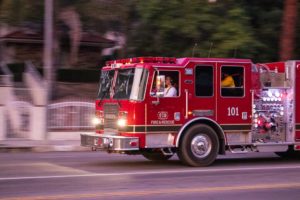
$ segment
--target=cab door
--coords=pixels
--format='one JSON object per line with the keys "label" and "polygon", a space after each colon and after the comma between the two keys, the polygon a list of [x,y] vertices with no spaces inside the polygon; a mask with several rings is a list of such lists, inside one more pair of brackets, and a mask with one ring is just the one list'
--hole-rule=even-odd
{"label": "cab door", "polygon": [[[150,101],[147,105],[146,114],[147,118],[146,133],[146,147],[149,148],[166,147],[170,147],[174,146],[175,137],[175,133],[178,132],[182,125],[184,118],[184,114],[185,112],[183,104],[184,94],[182,91],[182,81],[181,73],[180,69],[169,69],[159,68],[154,72],[150,78],[151,81],[150,92],[146,95],[150,95],[149,99]],[[168,89],[167,85],[161,85],[163,91],[158,91],[159,86],[155,85],[159,83],[157,83],[156,79],[158,75],[163,77],[164,80],[171,79],[172,89]],[[168,94],[172,91],[172,96]],[[161,94],[159,98],[157,94]],[[174,94],[174,90],[176,91]]]}
{"label": "cab door", "polygon": [[190,94],[189,96],[189,100],[188,104],[191,114],[187,120],[200,117],[204,118],[208,118],[216,121],[216,112],[215,108],[216,104],[216,91],[215,87],[216,81],[216,62],[198,62],[196,63],[192,63],[191,68],[193,68],[193,76],[186,75],[185,80],[192,80],[190,85],[187,85]]}
{"label": "cab door", "polygon": [[[233,133],[249,133],[251,129],[252,100],[251,87],[251,62],[223,62],[221,63],[217,63],[217,97],[216,107],[217,112],[216,121],[220,124],[223,129],[225,133],[229,133],[234,138],[234,142],[252,142],[250,141],[245,141],[247,137],[245,134],[245,139],[235,139],[240,137],[235,137]],[[228,142],[230,143],[231,138],[227,137]]]}

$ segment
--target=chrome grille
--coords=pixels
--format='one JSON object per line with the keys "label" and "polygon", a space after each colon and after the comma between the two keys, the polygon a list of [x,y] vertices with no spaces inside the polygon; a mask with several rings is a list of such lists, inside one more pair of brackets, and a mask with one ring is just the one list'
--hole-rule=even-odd
{"label": "chrome grille", "polygon": [[104,128],[115,129],[117,129],[117,120],[119,111],[119,107],[118,104],[104,104]]}

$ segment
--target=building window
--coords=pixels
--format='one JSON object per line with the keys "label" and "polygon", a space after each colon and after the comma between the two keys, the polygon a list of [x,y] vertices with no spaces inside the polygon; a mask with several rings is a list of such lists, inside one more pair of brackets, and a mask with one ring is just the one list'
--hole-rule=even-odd
{"label": "building window", "polygon": [[208,97],[213,96],[213,67],[211,66],[198,66],[196,67],[195,78],[195,90],[196,96],[203,97]]}

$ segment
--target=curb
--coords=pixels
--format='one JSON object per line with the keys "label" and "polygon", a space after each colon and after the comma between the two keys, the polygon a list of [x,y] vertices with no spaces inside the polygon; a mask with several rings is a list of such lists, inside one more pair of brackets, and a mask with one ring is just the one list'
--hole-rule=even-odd
{"label": "curb", "polygon": [[32,152],[33,148],[34,147],[23,146],[25,147],[18,146],[20,147],[8,146],[0,146],[0,153],[11,153],[26,152]]}
{"label": "curb", "polygon": [[32,152],[74,152],[87,151],[91,151],[91,149],[86,147],[79,146],[67,145],[50,145],[48,146],[37,146],[32,148]]}
{"label": "curb", "polygon": [[87,147],[83,147],[78,145],[65,145],[51,144],[33,145],[27,144],[19,145],[21,144],[16,145],[10,144],[0,144],[0,153],[8,153],[27,152],[74,152],[87,151],[91,151],[91,149]]}

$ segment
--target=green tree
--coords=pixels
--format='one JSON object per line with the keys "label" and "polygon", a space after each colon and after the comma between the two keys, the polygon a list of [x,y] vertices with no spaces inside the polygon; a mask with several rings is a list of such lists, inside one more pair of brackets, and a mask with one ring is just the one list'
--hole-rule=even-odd
{"label": "green tree", "polygon": [[254,53],[253,57],[256,62],[265,62],[278,61],[279,57],[279,44],[280,38],[281,22],[283,6],[283,0],[266,0],[258,1],[248,0],[244,0],[243,5],[248,15],[251,19],[251,28],[253,32],[255,40],[259,42]]}
{"label": "green tree", "polygon": [[[101,33],[107,32],[108,30],[121,32],[126,36],[127,44],[123,50],[117,54],[117,57],[140,56],[174,56],[178,57],[189,56],[198,56],[207,57],[212,44],[211,57],[240,57],[251,58],[256,62],[267,62],[279,60],[281,23],[283,15],[283,5],[285,1],[279,0],[263,0],[259,1],[247,0],[233,1],[235,0],[222,0],[211,3],[207,0],[151,0],[147,1],[129,0],[130,1],[118,0],[103,1],[101,0],[55,0],[55,13],[64,8],[71,8],[78,13],[82,30],[95,30]],[[21,25],[25,22],[31,22],[43,25],[43,1],[13,0],[0,0],[0,22],[9,24],[15,26]],[[294,42],[296,54],[294,58],[300,55],[300,42]],[[296,29],[300,31],[300,20],[298,20]],[[296,34],[296,41],[300,41],[300,36]],[[58,13],[54,14],[59,17]]]}
{"label": "green tree", "polygon": [[0,3],[0,23],[5,23],[14,26],[19,26],[23,24],[25,22],[29,22],[40,23],[43,19],[43,1],[30,1],[30,3],[26,0],[1,0]]}
{"label": "green tree", "polygon": [[229,4],[227,1],[226,5],[219,5],[217,16],[217,21],[216,28],[212,34],[211,40],[215,43],[213,51],[214,55],[221,57],[238,57],[251,58],[254,54],[259,43],[254,37],[254,32],[250,25],[250,18],[245,11],[241,4],[235,3],[230,2]]}
{"label": "green tree", "polygon": [[217,57],[223,56],[232,57],[234,51],[238,52],[237,57],[248,57],[254,54],[258,42],[254,39],[250,24],[250,20],[240,3],[230,0],[220,3],[211,4],[204,0],[200,1],[176,0],[169,1],[159,0],[154,0],[150,1],[142,1],[138,3],[137,8],[139,19],[137,28],[138,32],[133,33],[131,40],[131,44],[135,44],[135,51],[145,55],[184,56],[191,56],[195,43],[199,44],[195,50],[196,56],[207,56],[212,42],[213,44],[212,56]]}

